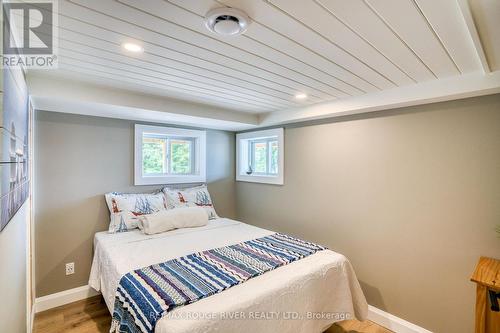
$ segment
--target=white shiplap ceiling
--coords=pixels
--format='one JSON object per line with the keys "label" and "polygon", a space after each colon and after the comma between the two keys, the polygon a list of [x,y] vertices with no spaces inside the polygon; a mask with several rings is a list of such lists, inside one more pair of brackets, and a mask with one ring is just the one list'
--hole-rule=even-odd
{"label": "white shiplap ceiling", "polygon": [[[356,100],[402,87],[418,87],[422,84],[479,73],[483,75],[500,69],[500,1],[484,0],[471,0],[472,15],[468,14],[469,4],[463,0],[157,0],[59,0],[59,69],[51,71],[51,75],[109,85],[202,103],[240,112],[260,114],[261,120],[274,113],[282,115],[289,110],[301,110],[312,105]],[[209,32],[204,25],[204,16],[211,9],[226,6],[235,7],[246,12],[252,21],[246,33],[236,37],[222,37]],[[125,42],[136,42],[143,46],[144,54],[128,54],[120,46]],[[293,97],[298,93],[306,93],[309,98],[299,101]]]}

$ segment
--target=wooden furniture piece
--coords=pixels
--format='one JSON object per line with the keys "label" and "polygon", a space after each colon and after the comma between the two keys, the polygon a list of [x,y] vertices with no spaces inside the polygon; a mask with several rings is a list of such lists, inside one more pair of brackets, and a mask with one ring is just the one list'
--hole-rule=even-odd
{"label": "wooden furniture piece", "polygon": [[500,313],[498,308],[500,293],[500,260],[485,257],[481,257],[478,262],[475,270],[470,280],[477,284],[476,299],[476,312],[475,333],[500,333]]}

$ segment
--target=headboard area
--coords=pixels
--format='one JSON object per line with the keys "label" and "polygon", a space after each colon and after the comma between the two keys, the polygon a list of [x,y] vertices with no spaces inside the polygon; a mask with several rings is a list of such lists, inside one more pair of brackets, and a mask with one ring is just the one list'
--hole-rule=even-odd
{"label": "headboard area", "polygon": [[[134,131],[135,121],[119,119],[50,112],[37,110],[35,114],[35,150],[38,158],[36,168],[37,181],[35,187],[36,196],[35,209],[37,249],[36,259],[37,265],[37,296],[44,296],[88,284],[93,251],[93,241],[95,233],[108,230],[110,220],[110,213],[104,194],[115,191],[122,193],[153,193],[165,187],[181,189],[207,184],[218,215],[232,218],[236,217],[235,210],[234,146],[235,138],[234,133],[211,130],[207,131],[207,148],[209,152],[206,162],[207,174],[206,181],[187,181],[190,183],[168,184],[134,185]],[[68,278],[64,274],[67,262],[75,262],[75,274]]]}

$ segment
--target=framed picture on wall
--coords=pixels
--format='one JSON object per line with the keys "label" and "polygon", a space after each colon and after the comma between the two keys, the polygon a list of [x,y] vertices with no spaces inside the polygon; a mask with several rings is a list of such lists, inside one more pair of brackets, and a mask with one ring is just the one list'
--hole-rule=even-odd
{"label": "framed picture on wall", "polygon": [[25,73],[21,67],[11,67],[2,69],[2,98],[0,116],[0,231],[4,228],[26,200],[28,198],[30,186],[29,181],[29,106],[28,93],[25,78]]}

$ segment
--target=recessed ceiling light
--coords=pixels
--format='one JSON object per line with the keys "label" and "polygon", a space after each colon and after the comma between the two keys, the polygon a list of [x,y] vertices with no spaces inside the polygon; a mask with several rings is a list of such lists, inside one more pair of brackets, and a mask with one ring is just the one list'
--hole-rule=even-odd
{"label": "recessed ceiling light", "polygon": [[307,98],[307,94],[303,93],[297,93],[295,96],[296,99],[301,99],[299,100],[305,99]]}
{"label": "recessed ceiling light", "polygon": [[232,36],[241,34],[245,32],[249,24],[250,20],[246,14],[240,10],[233,8],[217,8],[208,12],[205,17],[205,24],[208,29],[213,32],[220,35],[228,36]]}
{"label": "recessed ceiling light", "polygon": [[135,43],[134,43],[126,42],[128,43],[123,43],[122,46],[125,50],[136,53],[141,53],[144,51],[143,47]]}

